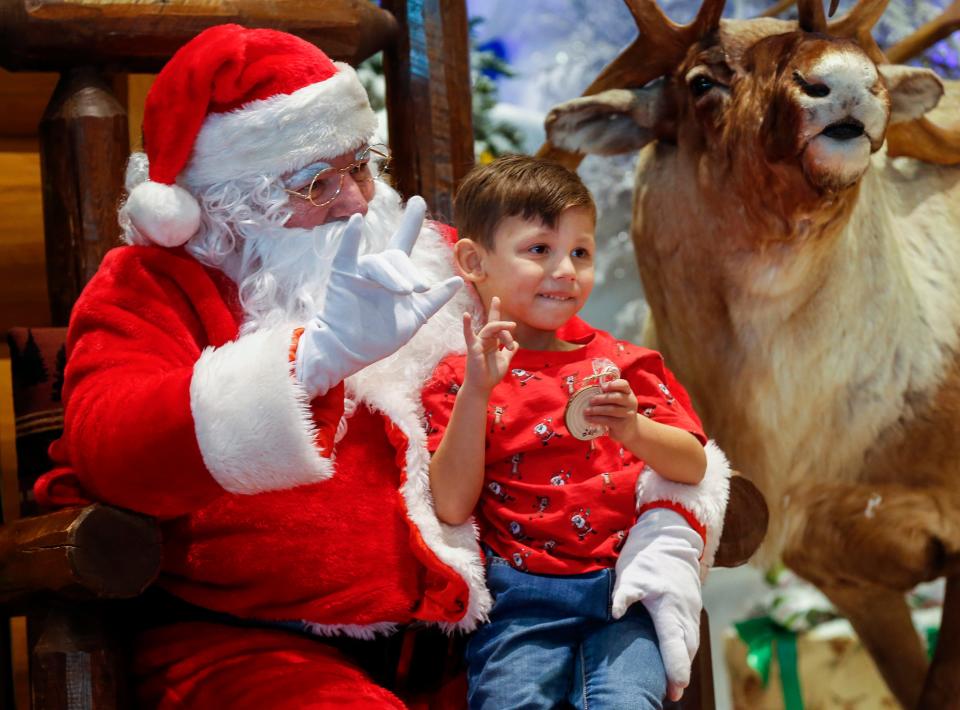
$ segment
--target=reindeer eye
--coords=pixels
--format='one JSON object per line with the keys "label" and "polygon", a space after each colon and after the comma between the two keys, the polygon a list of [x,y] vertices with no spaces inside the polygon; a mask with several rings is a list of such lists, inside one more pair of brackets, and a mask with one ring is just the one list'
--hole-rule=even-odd
{"label": "reindeer eye", "polygon": [[699,74],[691,80],[690,85],[691,91],[696,98],[703,96],[715,86],[715,82],[707,75],[703,74]]}

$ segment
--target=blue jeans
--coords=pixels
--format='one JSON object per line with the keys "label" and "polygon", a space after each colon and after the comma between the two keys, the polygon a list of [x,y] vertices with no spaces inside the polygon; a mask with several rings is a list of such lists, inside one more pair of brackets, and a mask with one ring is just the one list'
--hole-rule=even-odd
{"label": "blue jeans", "polygon": [[652,620],[642,604],[635,604],[621,620],[612,620],[610,609],[615,571],[608,569],[579,575],[551,576],[530,574],[514,569],[505,559],[491,555],[488,563],[487,582],[494,599],[490,623],[479,628],[466,647],[470,710],[500,710],[553,708],[566,702],[580,710],[661,709],[668,684]]}

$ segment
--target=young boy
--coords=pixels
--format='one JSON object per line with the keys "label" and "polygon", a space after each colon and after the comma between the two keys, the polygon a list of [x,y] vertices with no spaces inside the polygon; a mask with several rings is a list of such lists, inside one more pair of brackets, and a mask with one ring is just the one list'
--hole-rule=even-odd
{"label": "young boy", "polygon": [[[594,283],[595,206],[578,176],[557,165],[524,156],[510,156],[474,170],[465,180],[455,202],[455,219],[460,235],[454,254],[462,276],[474,286],[486,312],[486,322],[475,335],[470,314],[462,317],[467,353],[442,360],[422,396],[429,429],[431,487],[438,516],[452,525],[464,522],[475,509],[488,559],[488,585],[495,599],[490,622],[472,638],[467,651],[470,708],[551,707],[566,701],[579,708],[659,708],[668,689],[651,615],[641,604],[611,610],[615,564],[636,517],[636,481],[646,463],[666,479],[696,485],[706,469],[705,438],[695,415],[684,409],[685,394],[666,387],[672,381],[659,354],[595,331],[571,340],[557,334],[585,304]],[[699,595],[699,579],[693,574],[685,593]],[[691,532],[694,563],[703,543]],[[665,523],[676,524],[673,511],[663,511]]]}

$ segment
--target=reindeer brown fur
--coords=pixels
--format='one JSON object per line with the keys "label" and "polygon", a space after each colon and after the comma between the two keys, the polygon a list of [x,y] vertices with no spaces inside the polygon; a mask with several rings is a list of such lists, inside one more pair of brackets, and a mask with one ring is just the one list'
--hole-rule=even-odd
{"label": "reindeer brown fur", "polygon": [[[642,34],[592,85],[585,96],[556,108],[548,119],[549,146],[543,153],[576,164],[576,152],[612,153],[643,147],[637,170],[633,236],[656,345],[693,395],[706,424],[738,468],[760,485],[771,509],[771,530],[762,559],[778,557],[819,586],[850,619],[897,698],[905,707],[946,708],[960,696],[960,168],[888,156],[883,146],[889,124],[896,124],[898,154],[909,153],[944,89],[931,71],[887,65],[868,33],[886,3],[868,0],[828,27],[818,2],[800,3],[800,24],[780,20],[718,21],[720,3],[709,0],[694,23],[682,29],[663,17],[651,2],[629,1]],[[940,644],[930,673],[903,594],[919,582],[948,575],[947,607]],[[960,87],[951,86],[940,113],[955,121],[960,114]],[[937,132],[945,156],[958,154],[957,132]]]}

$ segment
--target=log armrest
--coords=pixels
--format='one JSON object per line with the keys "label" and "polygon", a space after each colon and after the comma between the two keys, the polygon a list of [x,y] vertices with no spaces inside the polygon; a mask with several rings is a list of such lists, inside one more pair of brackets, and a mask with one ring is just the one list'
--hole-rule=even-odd
{"label": "log armrest", "polygon": [[95,504],[81,508],[70,508],[40,516],[23,518],[0,527],[0,605],[16,606],[39,594],[53,594],[68,599],[80,600],[132,598],[140,594],[159,575],[161,559],[161,541],[159,525],[155,519],[102,504]]}
{"label": "log armrest", "polygon": [[714,565],[716,567],[735,567],[746,563],[759,547],[766,533],[769,520],[769,513],[765,500],[757,487],[745,477],[735,473],[730,480],[730,493],[725,515],[723,530]]}
{"label": "log armrest", "polygon": [[[96,504],[81,508],[70,508],[44,515],[20,519],[0,528],[0,604],[7,606],[23,602],[38,594],[51,593],[67,599],[83,600],[132,598],[143,592],[158,576],[161,562],[161,541],[159,525],[155,519],[102,504]],[[715,563],[716,567],[733,567],[746,563],[762,542],[768,523],[768,509],[758,489],[744,477],[735,474],[731,479],[730,497],[726,512],[723,532]]]}

